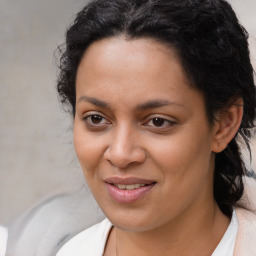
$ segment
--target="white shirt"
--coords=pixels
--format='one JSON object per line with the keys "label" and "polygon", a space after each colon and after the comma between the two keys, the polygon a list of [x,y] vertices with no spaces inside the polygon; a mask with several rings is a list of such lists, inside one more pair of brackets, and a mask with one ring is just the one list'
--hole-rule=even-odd
{"label": "white shirt", "polygon": [[236,237],[238,230],[238,221],[235,210],[233,210],[231,221],[222,239],[213,253],[212,256],[232,256],[233,254],[235,245]]}
{"label": "white shirt", "polygon": [[57,254],[56,256],[102,256],[104,252],[104,250],[108,235],[111,229],[112,225],[108,219],[104,219],[103,221],[89,228],[75,236],[65,244],[64,245]]}
{"label": "white shirt", "polygon": [[7,240],[8,234],[7,229],[1,226],[0,227],[0,256],[4,256],[6,251]]}
{"label": "white shirt", "polygon": [[[108,235],[111,229],[112,225],[108,219],[106,219],[101,222],[89,228],[75,236],[65,244],[59,251],[56,256],[71,256],[69,255],[78,256],[102,256],[104,252],[105,245],[108,237]],[[234,249],[236,236],[238,229],[238,222],[235,211],[234,209],[230,224],[223,237],[219,244],[211,256],[232,256]]]}

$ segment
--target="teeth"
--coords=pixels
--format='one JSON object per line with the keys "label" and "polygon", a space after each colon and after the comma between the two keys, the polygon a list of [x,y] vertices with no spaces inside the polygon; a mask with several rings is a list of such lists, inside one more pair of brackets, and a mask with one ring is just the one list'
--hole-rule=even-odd
{"label": "teeth", "polygon": [[126,189],[126,186],[121,184],[119,185],[118,183],[117,187],[120,189]]}
{"label": "teeth", "polygon": [[135,185],[125,185],[125,189],[128,190],[133,190],[135,187]]}
{"label": "teeth", "polygon": [[125,190],[131,190],[141,187],[146,185],[144,184],[131,184],[129,185],[119,184],[114,185],[120,189]]}

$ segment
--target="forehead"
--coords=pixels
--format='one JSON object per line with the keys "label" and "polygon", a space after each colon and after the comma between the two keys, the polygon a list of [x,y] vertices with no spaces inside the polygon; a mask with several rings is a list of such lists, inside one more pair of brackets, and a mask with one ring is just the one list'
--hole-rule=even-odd
{"label": "forehead", "polygon": [[[164,72],[168,66],[172,65],[172,69],[169,69],[169,72],[175,68],[182,72],[182,68],[177,54],[174,48],[168,47],[164,44],[160,42],[150,38],[126,39],[123,35],[118,37],[113,37],[97,41],[90,45],[84,54],[79,67],[89,65],[99,72],[108,69],[111,71],[125,71],[126,75],[130,70],[132,73],[142,71],[146,73],[153,72],[153,73],[160,72]],[[172,60],[172,63],[169,61]]]}
{"label": "forehead", "polygon": [[143,38],[131,40],[127,40],[123,37],[115,37],[95,42],[85,52],[78,69],[76,87],[77,98],[84,96],[104,99],[107,101],[115,101],[119,104],[121,98],[123,104],[131,105],[154,99],[162,99],[174,102],[187,101],[193,97],[195,93],[200,94],[192,88],[188,82],[182,66],[175,50],[153,39]]}
{"label": "forehead", "polygon": [[[119,36],[107,38],[97,41],[93,43],[89,46],[85,52],[83,57],[85,58],[93,54],[93,59],[98,60],[97,56],[103,59],[107,59],[111,56],[112,58],[115,57],[118,59],[120,58],[120,53],[122,52],[126,55],[124,60],[129,61],[127,60],[132,60],[136,57],[140,58],[141,60],[145,60],[144,51],[150,52],[151,56],[159,55],[157,56],[160,57],[159,53],[161,52],[164,55],[168,53],[172,55],[172,57],[176,56],[174,49],[175,48],[169,47],[165,44],[152,38],[143,37],[131,39],[122,35]],[[136,55],[130,55],[130,59],[127,55],[132,53]],[[95,52],[95,48],[97,48],[97,53]]]}

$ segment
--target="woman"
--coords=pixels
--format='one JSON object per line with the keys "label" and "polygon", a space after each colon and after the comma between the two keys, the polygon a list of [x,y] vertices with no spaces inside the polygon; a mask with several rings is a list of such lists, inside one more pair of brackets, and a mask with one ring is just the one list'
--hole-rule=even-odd
{"label": "woman", "polygon": [[[74,146],[85,177],[91,191],[108,219],[78,234],[64,245],[57,255],[119,256],[184,255],[254,255],[249,252],[256,240],[246,244],[238,241],[243,224],[239,210],[234,207],[244,192],[244,177],[247,171],[239,150],[243,146],[249,146],[248,142],[255,117],[255,88],[249,55],[246,30],[240,26],[235,14],[229,4],[223,0],[96,0],[91,2],[79,13],[66,35],[66,49],[61,58],[61,70],[58,82],[59,99],[71,107],[74,118]],[[256,220],[253,214],[251,226]]]}

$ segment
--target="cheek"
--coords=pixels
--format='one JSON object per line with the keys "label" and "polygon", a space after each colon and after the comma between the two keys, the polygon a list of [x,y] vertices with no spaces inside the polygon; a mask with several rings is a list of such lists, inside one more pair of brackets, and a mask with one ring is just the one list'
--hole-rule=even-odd
{"label": "cheek", "polygon": [[83,125],[78,124],[74,124],[74,145],[77,157],[79,161],[86,179],[87,178],[91,175],[93,175],[95,170],[99,164],[101,160],[103,150],[102,141],[96,136],[92,136],[88,131],[87,133]]}
{"label": "cheek", "polygon": [[[176,184],[183,184],[187,183],[196,182],[194,176],[201,176],[202,178],[206,176],[211,166],[211,146],[208,129],[204,128],[187,126],[183,128],[176,133],[169,137],[164,138],[161,140],[157,140],[151,141],[151,151],[150,155],[153,160],[163,172],[165,178],[165,182],[172,182]],[[200,137],[197,135],[200,134]]]}
{"label": "cheek", "polygon": [[152,150],[152,158],[157,157],[160,163],[168,163],[168,162],[180,165],[181,166],[186,165],[186,163],[192,164],[200,160],[205,160],[205,156],[210,156],[211,150],[211,146],[208,140],[207,136],[198,138],[198,135],[193,136],[193,133],[190,137],[188,134],[190,132],[182,134],[178,136],[174,136],[169,138],[165,140],[157,141],[152,142],[153,145]]}
{"label": "cheek", "polygon": [[[159,189],[159,197],[155,200],[163,206],[162,213],[169,212],[173,216],[181,212],[196,198],[201,197],[199,195],[211,188],[208,184],[211,184],[211,165],[212,167],[211,156],[210,143],[206,133],[201,133],[202,137],[198,139],[198,136],[193,137],[194,133],[189,134],[188,129],[186,132],[181,134],[178,136],[169,137],[162,141],[151,141],[152,145],[155,144],[151,151],[151,157],[153,164],[157,164],[157,169],[162,172]],[[166,198],[168,198],[168,204],[166,199]]]}

